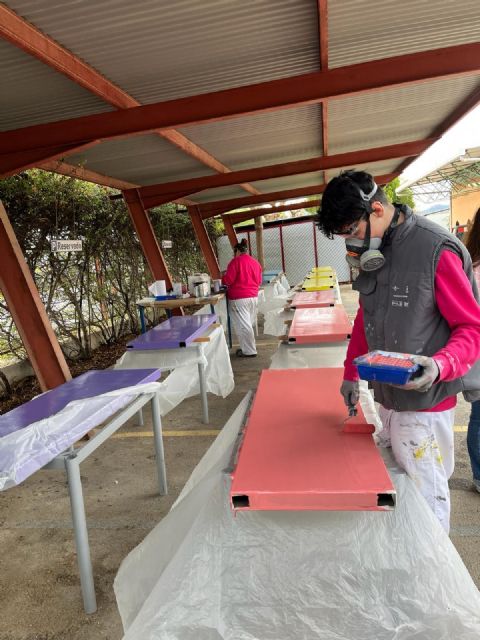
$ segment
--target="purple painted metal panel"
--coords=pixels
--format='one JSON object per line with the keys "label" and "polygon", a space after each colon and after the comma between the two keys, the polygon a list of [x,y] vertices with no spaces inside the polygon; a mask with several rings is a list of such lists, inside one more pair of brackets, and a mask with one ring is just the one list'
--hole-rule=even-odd
{"label": "purple painted metal panel", "polygon": [[151,350],[184,347],[191,343],[195,338],[203,334],[211,324],[217,321],[217,314],[199,314],[190,316],[175,316],[161,323],[127,344],[127,349],[144,350]]}
{"label": "purple painted metal panel", "polygon": [[161,372],[159,369],[139,369],[137,370],[96,370],[87,372],[49,391],[14,409],[0,417],[0,437],[24,428],[30,424],[49,417],[61,411],[69,402],[97,396],[110,391],[158,380]]}

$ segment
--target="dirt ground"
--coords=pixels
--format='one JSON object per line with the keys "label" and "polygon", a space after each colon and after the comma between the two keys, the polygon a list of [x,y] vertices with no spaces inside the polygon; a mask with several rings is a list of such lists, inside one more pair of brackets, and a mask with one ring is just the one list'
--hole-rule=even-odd
{"label": "dirt ground", "polygon": [[[159,497],[156,490],[153,438],[139,435],[151,426],[149,411],[145,412],[145,426],[139,428],[133,419],[82,465],[82,478],[99,611],[89,617],[83,613],[68,496],[64,472],[40,471],[21,485],[2,494],[0,500],[0,542],[2,553],[0,577],[0,640],[119,640],[123,635],[112,586],[116,572],[123,559],[147,534],[168,511],[193,469],[213,440],[213,436],[180,434],[186,431],[202,431],[206,428],[201,421],[200,399],[196,397],[184,402],[163,419],[164,432],[177,434],[164,437],[169,490],[168,497]],[[455,441],[457,462],[452,482],[452,539],[477,585],[480,586],[480,495],[472,490],[464,426],[468,423],[469,405],[460,399],[457,412]],[[248,390],[256,388],[261,370],[268,367],[278,342],[270,336],[261,336],[258,343],[259,357],[245,360],[232,357],[236,387],[226,400],[209,395],[210,419],[209,429],[221,429]],[[349,287],[341,287],[348,314],[355,315],[356,297]],[[126,431],[139,437],[123,437]]]}

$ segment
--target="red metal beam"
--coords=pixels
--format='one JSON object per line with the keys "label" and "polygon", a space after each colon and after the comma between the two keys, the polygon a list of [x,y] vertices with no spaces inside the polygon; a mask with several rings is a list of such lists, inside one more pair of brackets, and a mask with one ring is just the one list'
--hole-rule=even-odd
{"label": "red metal beam", "polygon": [[0,201],[0,254],[2,258],[2,267],[0,271],[0,287],[28,355],[31,364],[38,379],[42,392],[51,389],[71,379],[71,374],[42,302],[7,215],[2,203]]}
{"label": "red metal beam", "polygon": [[285,205],[280,205],[275,207],[269,208],[252,209],[249,211],[222,216],[222,220],[230,220],[234,225],[244,221],[266,215],[305,208],[319,206],[321,202],[321,199],[315,199],[307,202]]}
{"label": "red metal beam", "polygon": [[223,221],[226,233],[232,247],[233,249],[238,242],[238,239],[231,220],[229,216],[222,216]]}
{"label": "red metal beam", "polygon": [[221,275],[220,268],[209,237],[197,207],[189,207],[188,210],[202,253],[204,257],[210,274],[213,279],[220,279]]}
{"label": "red metal beam", "polygon": [[135,188],[139,185],[116,179],[84,168],[80,166],[70,165],[61,161],[54,160],[42,163],[41,167],[43,170],[50,171],[82,180],[120,190],[125,190]]}
{"label": "red metal beam", "polygon": [[242,170],[221,175],[207,176],[143,187],[139,191],[146,209],[163,203],[174,197],[186,196],[206,189],[237,184],[244,181],[252,182],[331,169],[336,169],[357,164],[373,163],[408,156],[419,155],[429,147],[436,139],[431,138],[381,147],[356,151],[330,156],[323,156],[281,164]]}
{"label": "red metal beam", "polygon": [[215,201],[198,205],[204,220],[245,206],[267,203],[272,203],[283,200],[312,195],[316,195],[322,193],[325,187],[324,185],[316,185],[309,187],[305,187],[274,192],[266,193],[259,196],[241,197],[232,199]]}
{"label": "red metal beam", "polygon": [[[312,195],[320,195],[324,190],[326,185],[316,185],[309,187],[305,187],[274,192],[266,193],[259,196],[243,197],[231,199],[210,202],[198,205],[202,214],[202,218],[205,219],[245,206],[279,201]],[[382,185],[386,184],[398,176],[397,172],[396,173],[374,176],[377,184]]]}
{"label": "red metal beam", "polygon": [[[0,8],[0,37],[4,38],[27,53],[56,70],[97,96],[119,109],[126,109],[139,106],[139,102],[69,51],[2,4]],[[157,133],[187,154],[222,174],[231,170],[186,137],[173,129],[161,131]],[[247,184],[243,186],[247,192],[257,194],[257,190]],[[28,164],[21,169],[28,168],[32,164]]]}
{"label": "red metal beam", "polygon": [[166,129],[235,117],[257,112],[273,110],[318,102],[327,99],[441,78],[475,74],[480,70],[480,42],[388,58],[263,83],[131,108],[111,113],[92,115],[0,133],[0,174],[15,168],[8,155],[20,151],[44,151],[44,159],[50,158],[51,152],[60,146],[71,147],[87,143],[93,140],[114,138],[157,129]]}
{"label": "red metal beam", "polygon": [[130,189],[122,191],[135,229],[154,280],[165,280],[167,289],[168,290],[172,289],[172,279],[155,235],[153,229],[150,219],[142,204],[136,189]]}

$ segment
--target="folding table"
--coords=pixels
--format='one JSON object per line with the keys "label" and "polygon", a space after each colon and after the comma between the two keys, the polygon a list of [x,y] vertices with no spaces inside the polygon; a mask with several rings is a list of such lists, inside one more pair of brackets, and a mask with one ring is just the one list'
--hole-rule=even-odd
{"label": "folding table", "polygon": [[342,304],[331,307],[319,308],[304,308],[296,309],[288,336],[288,342],[298,344],[316,344],[322,342],[337,342],[347,340],[351,336],[352,326]]}
{"label": "folding table", "polygon": [[[151,400],[155,451],[160,494],[167,494],[167,487],[160,415],[156,388],[148,390],[145,385],[158,379],[161,373],[158,369],[90,371],[59,386],[41,395],[0,417],[0,489],[6,489],[19,484],[41,468],[64,469],[67,475],[84,608],[87,613],[92,613],[97,609],[80,472],[80,464],[147,403]],[[90,431],[102,424],[103,428],[84,444],[74,448],[74,444]]]}
{"label": "folding table", "polygon": [[[163,361],[162,354],[164,350],[170,351],[178,349],[195,348],[199,356],[197,364],[199,374],[200,394],[202,403],[203,423],[208,424],[209,420],[208,403],[205,379],[205,365],[202,357],[202,343],[195,341],[201,339],[218,318],[215,314],[199,314],[190,316],[174,316],[156,326],[127,344],[127,349],[133,352],[154,351],[159,359],[159,366],[163,369],[169,369],[168,363]],[[133,364],[127,360],[127,367]]]}
{"label": "folding table", "polygon": [[372,438],[373,426],[367,424],[360,405],[357,417],[351,419],[344,430],[343,422],[347,414],[339,389],[343,378],[343,369],[339,368],[314,369],[264,370],[262,374],[241,443],[230,491],[232,508],[236,510],[353,510],[382,511],[392,509],[395,504],[395,491],[383,461]]}

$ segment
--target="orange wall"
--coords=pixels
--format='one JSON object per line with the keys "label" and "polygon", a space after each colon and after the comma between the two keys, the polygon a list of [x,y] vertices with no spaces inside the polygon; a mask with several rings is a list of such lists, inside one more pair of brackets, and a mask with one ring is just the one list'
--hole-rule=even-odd
{"label": "orange wall", "polygon": [[461,225],[467,223],[469,219],[473,221],[473,218],[477,210],[480,206],[480,189],[478,191],[463,195],[451,197],[451,226],[453,227],[458,220]]}

